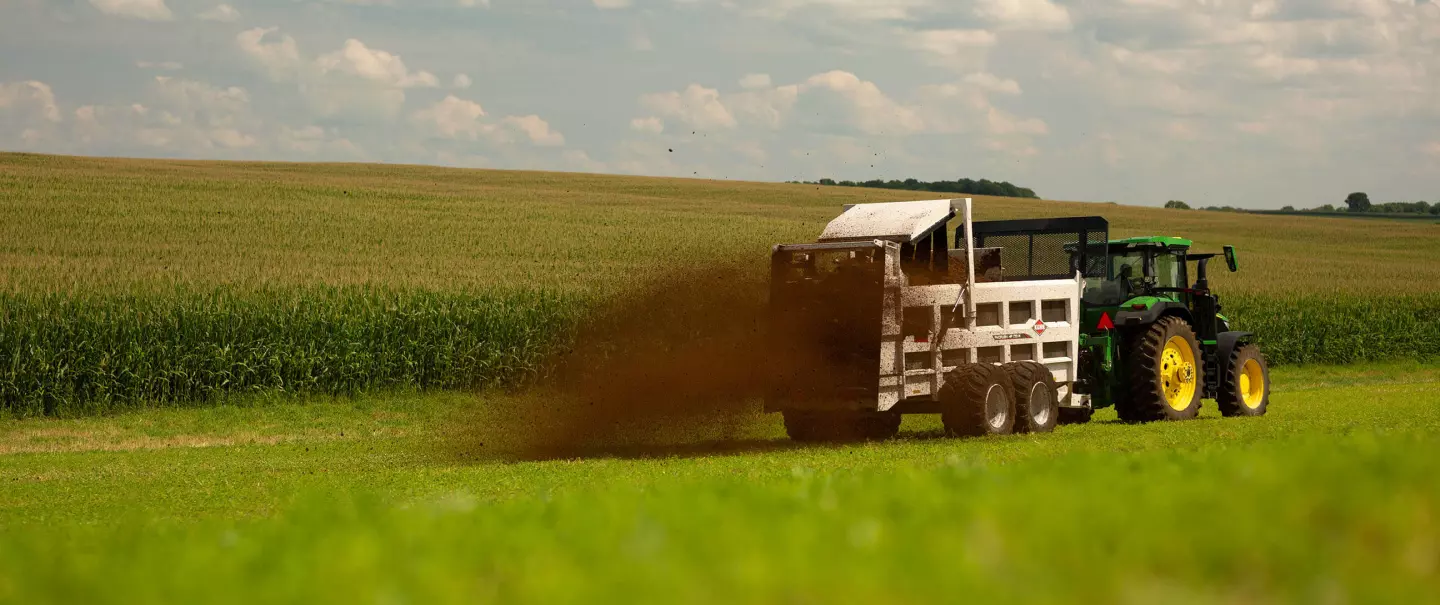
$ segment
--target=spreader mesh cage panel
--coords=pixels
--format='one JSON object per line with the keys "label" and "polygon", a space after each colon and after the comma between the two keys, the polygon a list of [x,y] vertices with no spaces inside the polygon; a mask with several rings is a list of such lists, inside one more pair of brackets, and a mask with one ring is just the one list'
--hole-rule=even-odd
{"label": "spreader mesh cage panel", "polygon": [[[1108,240],[1108,222],[1102,217],[1081,217],[1075,218],[1019,220],[1011,221],[990,221],[973,223],[974,243],[975,248],[999,248],[1004,281],[1060,279],[1072,279],[1078,270],[1086,278],[1107,278],[1109,273],[1107,250]],[[963,241],[963,232],[957,231],[957,241]]]}

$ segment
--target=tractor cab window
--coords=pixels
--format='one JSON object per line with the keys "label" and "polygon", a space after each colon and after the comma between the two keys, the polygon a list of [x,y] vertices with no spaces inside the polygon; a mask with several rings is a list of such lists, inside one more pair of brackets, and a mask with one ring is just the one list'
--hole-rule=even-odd
{"label": "tractor cab window", "polygon": [[1163,252],[1156,255],[1155,259],[1156,281],[1156,286],[1163,288],[1186,288],[1185,262],[1183,255],[1171,252]]}
{"label": "tractor cab window", "polygon": [[1086,278],[1083,299],[1087,304],[1099,306],[1116,306],[1144,292],[1144,284],[1147,273],[1146,254],[1140,250],[1110,255],[1110,270],[1105,278]]}
{"label": "tractor cab window", "polygon": [[1112,256],[1111,279],[1120,285],[1124,298],[1129,298],[1143,293],[1145,279],[1149,274],[1149,268],[1147,264],[1148,254],[1143,251],[1138,250]]}

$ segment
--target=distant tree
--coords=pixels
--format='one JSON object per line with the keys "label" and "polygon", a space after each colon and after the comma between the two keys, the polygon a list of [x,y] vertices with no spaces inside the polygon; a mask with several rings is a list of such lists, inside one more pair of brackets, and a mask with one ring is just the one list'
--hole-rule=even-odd
{"label": "distant tree", "polygon": [[1362,192],[1355,192],[1348,195],[1345,201],[1349,212],[1366,212],[1371,209],[1372,204],[1366,193]]}
{"label": "distant tree", "polygon": [[1164,207],[1168,209],[1181,209],[1188,210],[1193,209],[1183,201],[1177,200],[1171,200],[1166,203]]}
{"label": "distant tree", "polygon": [[877,188],[897,190],[911,190],[946,193],[952,193],[1038,199],[1038,195],[1031,189],[1020,187],[1008,182],[998,182],[985,179],[975,180],[966,178],[953,181],[926,182],[913,178],[902,180],[893,179],[889,180],[874,179],[860,182],[848,180],[836,181],[828,178],[819,180],[818,184],[857,187]]}
{"label": "distant tree", "polygon": [[1331,204],[1325,204],[1315,208],[1311,211],[1320,212],[1335,212],[1336,208]]}
{"label": "distant tree", "polygon": [[1431,205],[1429,209],[1429,213],[1433,215],[1440,215],[1440,201],[1438,201]]}
{"label": "distant tree", "polygon": [[1290,212],[1294,212],[1295,208],[1291,205],[1286,205],[1281,208],[1282,211]]}

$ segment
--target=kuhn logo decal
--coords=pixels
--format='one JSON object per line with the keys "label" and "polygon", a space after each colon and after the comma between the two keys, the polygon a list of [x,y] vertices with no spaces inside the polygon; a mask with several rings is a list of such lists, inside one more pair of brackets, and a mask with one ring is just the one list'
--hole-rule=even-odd
{"label": "kuhn logo decal", "polygon": [[1037,320],[1033,327],[1034,331],[1039,335],[1043,335],[1046,329],[1046,326],[1043,320]]}

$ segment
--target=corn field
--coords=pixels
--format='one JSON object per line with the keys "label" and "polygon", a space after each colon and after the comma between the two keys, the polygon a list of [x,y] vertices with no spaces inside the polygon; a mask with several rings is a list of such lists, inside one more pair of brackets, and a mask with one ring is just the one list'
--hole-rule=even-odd
{"label": "corn field", "polygon": [[[515,383],[538,372],[549,351],[593,304],[674,267],[730,262],[764,271],[771,243],[811,241],[844,204],[916,198],[913,192],[796,185],[372,165],[310,165],[85,158],[0,153],[0,415],[72,415],[151,405],[187,405],[243,393],[338,394],[389,388],[478,388]],[[1240,272],[1212,271],[1212,282],[1237,328],[1256,332],[1273,365],[1440,358],[1440,231],[1436,225],[1173,210],[1124,205],[976,197],[978,220],[1099,214],[1110,220],[1112,237],[1161,234],[1193,238],[1198,252],[1238,246]]]}
{"label": "corn field", "polygon": [[[194,405],[235,394],[256,393],[348,395],[376,389],[480,389],[515,385],[542,372],[547,355],[566,340],[586,306],[580,298],[534,290],[470,294],[352,287],[316,288],[246,293],[177,291],[168,295],[0,294],[0,409],[12,416],[72,416],[151,405]],[[1303,296],[1284,299],[1250,294],[1224,297],[1225,311],[1239,329],[1256,332],[1271,365],[1281,365],[1440,358],[1440,294],[1405,297]]]}
{"label": "corn field", "polygon": [[143,405],[192,404],[235,393],[350,394],[378,388],[479,388],[509,384],[535,369],[574,305],[555,295],[536,292],[468,295],[351,288],[311,288],[236,296],[222,291],[153,296],[0,295],[0,405],[13,416],[77,415]]}

